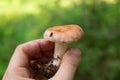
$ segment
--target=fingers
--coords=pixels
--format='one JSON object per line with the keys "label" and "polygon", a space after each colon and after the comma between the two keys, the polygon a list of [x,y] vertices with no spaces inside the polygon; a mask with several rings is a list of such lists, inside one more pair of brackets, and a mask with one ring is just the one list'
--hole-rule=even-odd
{"label": "fingers", "polygon": [[[5,73],[4,79],[5,77],[6,79],[6,77],[10,79],[8,80],[19,80],[14,78],[17,76],[20,78],[22,77],[23,78],[28,78],[32,76],[30,66],[30,60],[32,60],[36,58],[40,58],[42,56],[49,55],[53,54],[52,53],[51,49],[52,51],[54,47],[54,43],[51,42],[43,39],[39,39],[41,40],[36,40],[25,43],[18,46],[15,51],[11,59],[7,69]],[[20,79],[23,80],[25,79]],[[43,54],[45,55],[42,55]]]}
{"label": "fingers", "polygon": [[71,49],[68,51],[67,52],[64,56],[60,67],[58,71],[53,78],[49,79],[52,80],[73,80],[74,75],[77,67],[78,66],[81,54],[79,50],[77,49]]}
{"label": "fingers", "polygon": [[25,43],[18,46],[15,51],[10,62],[12,62],[10,64],[18,66],[23,66],[28,65],[28,61],[31,59],[40,58],[43,52],[44,54],[45,50],[47,55],[48,54],[47,51],[49,51],[54,47],[53,43],[46,40],[40,39],[42,40],[36,40]]}
{"label": "fingers", "polygon": [[[8,78],[10,80],[25,80],[22,78],[29,78],[33,76],[32,73],[32,71],[30,67],[30,61],[34,59],[39,58],[42,56],[41,60],[46,60],[43,56],[47,57],[46,56],[50,57],[52,53],[54,47],[54,43],[51,42],[43,39],[39,39],[41,40],[36,40],[25,43],[20,45],[16,48],[14,53],[11,59],[7,69],[5,73],[4,80],[8,80],[5,78]],[[18,77],[20,78],[22,79],[18,79]],[[39,77],[42,78],[42,77],[43,76]]]}
{"label": "fingers", "polygon": [[35,58],[40,57],[42,53],[45,53],[44,56],[45,54],[50,55],[46,53],[49,52],[54,48],[54,43],[51,42],[47,40],[42,39],[40,40],[36,40],[32,41],[22,44],[16,48],[15,52],[21,51],[26,54],[29,58]]}

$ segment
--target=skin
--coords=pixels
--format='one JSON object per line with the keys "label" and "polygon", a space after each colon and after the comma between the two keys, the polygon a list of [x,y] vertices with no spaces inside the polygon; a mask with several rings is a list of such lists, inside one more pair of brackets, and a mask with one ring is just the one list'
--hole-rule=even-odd
{"label": "skin", "polygon": [[[6,71],[3,77],[3,80],[43,80],[44,78],[41,73],[37,73],[34,71],[32,66],[36,63],[44,63],[42,64],[48,63],[51,59],[53,54],[54,48],[54,43],[48,41],[43,39],[38,39],[40,40],[35,40],[28,42],[22,44],[17,47],[14,52],[13,56],[12,56]],[[63,57],[61,65],[57,73],[50,79],[48,80],[73,80],[73,79],[75,72],[80,60],[80,56],[81,54],[79,50],[74,48],[72,48],[67,51]]]}

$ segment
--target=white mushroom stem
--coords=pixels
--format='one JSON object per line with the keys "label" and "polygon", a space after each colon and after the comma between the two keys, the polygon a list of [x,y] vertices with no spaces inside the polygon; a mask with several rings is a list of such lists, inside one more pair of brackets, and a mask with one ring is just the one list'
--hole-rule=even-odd
{"label": "white mushroom stem", "polygon": [[61,60],[67,49],[68,45],[67,43],[55,43],[54,56],[53,54],[54,59],[52,64],[56,66],[59,66],[61,62]]}

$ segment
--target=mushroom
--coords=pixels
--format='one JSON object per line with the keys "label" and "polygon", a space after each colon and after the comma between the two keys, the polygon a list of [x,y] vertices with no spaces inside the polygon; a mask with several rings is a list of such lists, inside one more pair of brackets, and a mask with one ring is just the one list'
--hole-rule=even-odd
{"label": "mushroom", "polygon": [[81,38],[83,31],[81,27],[77,25],[66,25],[62,26],[57,26],[50,28],[47,29],[44,34],[44,39],[46,39],[55,43],[55,47],[54,51],[53,58],[49,63],[42,66],[41,64],[40,70],[42,70],[43,75],[48,78],[51,78],[57,71],[60,65],[62,58],[68,47],[68,44],[72,42],[76,41]]}

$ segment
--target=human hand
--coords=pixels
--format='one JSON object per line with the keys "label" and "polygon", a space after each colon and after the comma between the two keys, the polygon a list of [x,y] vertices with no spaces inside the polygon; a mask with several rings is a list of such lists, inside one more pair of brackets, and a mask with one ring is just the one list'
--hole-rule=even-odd
{"label": "human hand", "polygon": [[[43,77],[41,73],[36,73],[32,67],[30,66],[37,62],[44,63],[42,64],[48,63],[51,59],[53,54],[54,48],[54,43],[48,41],[43,39],[39,40],[36,40],[25,43],[20,45],[16,48],[14,53],[10,61],[7,69],[3,77],[3,80],[43,80],[44,77]],[[78,49],[71,49],[67,51],[62,60],[62,62],[60,67],[55,75],[51,78],[48,80],[73,80],[74,74],[78,65],[80,58],[81,53],[80,52]]]}

